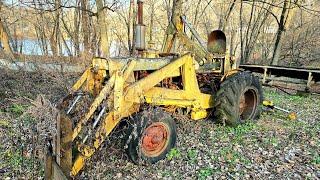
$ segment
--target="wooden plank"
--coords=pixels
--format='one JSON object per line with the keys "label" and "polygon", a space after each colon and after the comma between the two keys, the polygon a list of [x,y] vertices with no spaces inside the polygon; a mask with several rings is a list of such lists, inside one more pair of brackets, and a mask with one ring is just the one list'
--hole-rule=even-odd
{"label": "wooden plank", "polygon": [[293,67],[277,66],[267,66],[259,65],[243,64],[245,65],[240,65],[240,67],[244,67],[245,69],[245,67],[260,68],[264,69],[265,68],[271,69],[288,70],[298,71],[307,72],[311,72],[320,73],[320,69],[314,68],[303,68]]}
{"label": "wooden plank", "polygon": [[310,74],[308,73],[312,73],[312,80],[316,81],[314,82],[320,81],[320,69],[304,68],[294,68],[288,67],[272,66],[252,65],[240,65],[240,68],[254,72],[259,73],[264,75],[264,79],[267,75],[267,74],[280,77],[288,77],[298,79],[302,79],[307,80],[310,78]]}
{"label": "wooden plank", "polygon": [[309,72],[309,74],[307,82],[307,88],[309,89],[311,86],[313,78],[312,73],[313,72]]}

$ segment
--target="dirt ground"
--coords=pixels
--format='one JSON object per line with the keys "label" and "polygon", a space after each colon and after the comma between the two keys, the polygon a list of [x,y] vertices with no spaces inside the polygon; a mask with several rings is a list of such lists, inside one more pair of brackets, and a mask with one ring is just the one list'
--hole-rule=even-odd
{"label": "dirt ground", "polygon": [[[281,112],[264,112],[257,123],[248,123],[235,128],[221,126],[210,119],[202,121],[193,121],[186,119],[177,120],[178,136],[176,148],[172,149],[167,158],[153,165],[138,166],[130,162],[121,145],[121,136],[116,132],[93,157],[76,179],[143,179],[266,179],[320,179],[320,95],[307,95],[303,96],[289,95],[275,89],[265,88],[265,98],[273,100],[276,105],[298,112],[298,120],[294,121],[288,120],[285,114]],[[35,100],[38,95],[50,100],[42,103],[54,105],[60,98],[64,96],[67,90],[78,75],[61,75],[38,73],[8,72],[1,68],[0,76],[0,179],[24,179],[40,179],[44,176],[41,150],[44,140],[44,135],[41,129],[45,122],[51,123],[44,115],[51,110],[49,105],[43,109],[37,108],[37,112],[41,118],[36,118],[25,113],[35,104]]]}

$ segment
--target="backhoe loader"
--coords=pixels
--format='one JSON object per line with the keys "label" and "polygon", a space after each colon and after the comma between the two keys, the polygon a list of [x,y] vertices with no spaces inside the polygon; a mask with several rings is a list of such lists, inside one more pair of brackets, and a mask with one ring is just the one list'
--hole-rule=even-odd
{"label": "backhoe loader", "polygon": [[[138,1],[138,7],[135,44],[137,55],[132,57],[124,58],[94,58],[91,64],[73,86],[68,94],[57,107],[61,111],[57,120],[57,134],[48,144],[45,165],[45,179],[65,179],[76,177],[79,172],[84,169],[85,163],[98,151],[100,147],[121,121],[130,121],[126,139],[126,151],[130,159],[135,163],[154,163],[165,158],[167,153],[175,146],[177,131],[172,113],[182,109],[188,117],[193,120],[213,119],[224,124],[234,126],[256,119],[260,112],[260,105],[262,101],[262,89],[258,78],[247,72],[238,69],[235,60],[226,53],[226,37],[222,31],[216,30],[209,34],[207,44],[203,42],[199,35],[182,13],[182,0],[174,0],[172,18],[167,30],[162,52],[158,53],[146,50],[144,39],[145,27],[143,23],[143,2]],[[81,111],[84,101],[90,104],[85,112]],[[176,52],[177,43],[185,48],[183,52]],[[192,34],[194,41],[186,34],[187,29]]]}

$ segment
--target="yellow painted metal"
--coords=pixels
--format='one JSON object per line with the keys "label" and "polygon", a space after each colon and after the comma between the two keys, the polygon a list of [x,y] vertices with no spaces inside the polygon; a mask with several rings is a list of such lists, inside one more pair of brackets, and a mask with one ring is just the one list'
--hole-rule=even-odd
{"label": "yellow painted metal", "polygon": [[71,90],[73,92],[78,91],[87,79],[88,73],[90,70],[90,68],[86,70],[85,71],[79,79],[73,86]]}
{"label": "yellow painted metal", "polygon": [[198,120],[206,118],[208,116],[208,112],[205,110],[200,110],[196,111],[192,111],[191,114],[191,118],[194,120]]}
{"label": "yellow painted metal", "polygon": [[183,90],[175,90],[157,87],[153,87],[155,88],[152,88],[144,94],[145,99],[147,103],[155,105],[173,105],[181,107],[196,107],[198,106],[204,109],[208,109],[213,107],[213,99],[212,95],[201,93],[193,93],[191,90],[190,92]]}
{"label": "yellow painted metal", "polygon": [[95,136],[93,147],[88,146],[84,147],[84,149],[80,151],[83,152],[89,152],[91,153],[86,153],[86,155],[79,155],[76,159],[72,169],[72,176],[75,176],[81,170],[85,163],[85,160],[93,155],[93,154],[100,146],[104,141],[105,139],[112,131],[118,124],[123,117],[126,117],[132,114],[138,110],[134,108],[133,103],[124,103],[122,109],[122,110],[123,111],[119,112],[119,115],[117,120],[114,115],[115,111],[109,112],[107,116],[102,125],[101,127],[100,125]]}
{"label": "yellow painted metal", "polygon": [[269,107],[273,107],[274,105],[272,101],[268,100],[264,100],[263,103],[264,106]]}
{"label": "yellow painted metal", "polygon": [[87,70],[87,78],[86,82],[85,91],[89,92],[93,94],[94,92],[94,86],[95,82],[94,75],[94,71],[93,73],[90,69],[88,72]]}
{"label": "yellow painted metal", "polygon": [[195,120],[203,119],[207,117],[207,113],[206,109],[213,107],[213,99],[211,95],[201,93],[199,89],[194,66],[194,59],[190,56],[186,56],[184,59],[184,64],[182,67],[182,78],[184,87],[184,91],[178,90],[169,90],[162,88],[154,88],[149,91],[145,93],[146,102],[158,105],[173,105],[183,107],[191,107],[192,112],[190,117]]}
{"label": "yellow painted metal", "polygon": [[80,154],[80,155],[77,156],[72,168],[71,172],[71,176],[75,176],[83,167],[85,163],[86,157]]}
{"label": "yellow painted metal", "polygon": [[123,99],[124,98],[123,95],[124,79],[121,73],[119,72],[117,72],[116,75],[116,79],[114,89],[114,94],[113,98],[114,102],[113,106],[114,110],[114,119],[119,119],[121,116]]}
{"label": "yellow painted metal", "polygon": [[224,66],[223,71],[224,69],[224,74],[227,74],[231,69],[232,71],[232,67],[230,59],[231,61],[231,59],[229,55],[229,53],[227,53],[225,57],[225,60],[223,61],[225,61],[223,65]]}
{"label": "yellow painted metal", "polygon": [[[136,63],[135,61],[131,61],[123,74],[117,70],[111,78],[115,80],[109,80],[111,86],[106,85],[102,90],[97,98],[94,100],[97,102],[92,104],[100,104],[103,99],[105,99],[105,88],[108,89],[107,87],[114,87],[114,92],[113,96],[114,102],[114,107],[112,111],[108,113],[107,117],[104,121],[102,126],[99,127],[95,136],[95,140],[93,145],[94,147],[79,145],[78,149],[81,153],[76,159],[72,169],[72,176],[76,175],[82,168],[85,162],[85,159],[91,157],[105,139],[112,131],[123,117],[126,117],[137,111],[138,109],[132,110],[134,107],[132,103],[124,103],[123,91],[124,87],[124,82],[133,72],[134,67]],[[82,125],[78,125],[75,130],[73,135],[74,139],[81,130]],[[92,116],[88,113],[95,111],[95,106],[92,106],[87,114],[87,118],[88,117]]]}
{"label": "yellow painted metal", "polygon": [[147,51],[143,52],[143,57],[150,58],[158,58],[159,57],[159,53],[155,51]]}
{"label": "yellow painted metal", "polygon": [[108,67],[107,60],[102,58],[96,58],[98,57],[94,58],[93,57],[92,64],[93,69],[100,70],[108,70]]}
{"label": "yellow painted metal", "polygon": [[171,63],[160,69],[150,74],[145,78],[142,79],[131,85],[126,89],[128,89],[127,94],[125,100],[140,103],[142,98],[143,99],[144,99],[143,94],[149,90],[154,87],[165,78],[170,77],[170,75],[185,64],[186,60],[188,60],[191,55],[190,53],[187,54],[177,59]]}
{"label": "yellow painted metal", "polygon": [[[137,61],[130,61],[129,64],[123,65],[118,65],[117,69],[113,69],[113,74],[96,97],[88,112],[79,122],[73,131],[72,140],[75,140],[81,130],[83,125],[90,119],[97,108],[104,100],[108,101],[111,108],[98,128],[95,134],[92,145],[85,145],[81,143],[77,145],[79,152],[72,166],[71,175],[74,176],[81,170],[85,163],[86,159],[90,158],[114,129],[122,119],[131,115],[139,110],[139,105],[145,102],[151,104],[158,105],[182,107],[191,109],[191,118],[195,120],[206,118],[208,116],[207,109],[213,108],[213,97],[209,94],[205,94],[200,92],[197,80],[195,68],[195,61],[189,52],[173,61],[162,68],[135,82],[127,82],[128,78],[133,76],[133,72]],[[176,90],[159,87],[156,87],[160,82],[167,78],[172,77],[172,74],[179,75],[182,77],[183,90]],[[96,74],[100,72],[102,77],[103,75],[105,61],[95,60],[96,61],[92,71],[86,71],[87,76],[80,79],[86,79],[90,82],[95,82]],[[111,59],[108,65],[112,64]],[[97,85],[93,85],[94,89]]]}
{"label": "yellow painted metal", "polygon": [[200,89],[199,89],[197,80],[196,75],[196,74],[193,62],[193,58],[190,56],[186,56],[185,62],[183,67],[182,68],[182,77],[184,90],[190,93],[196,94],[195,95],[200,93]]}
{"label": "yellow painted metal", "polygon": [[81,130],[84,123],[85,124],[93,114],[97,108],[101,103],[107,96],[110,92],[114,85],[115,79],[115,75],[113,75],[109,80],[102,90],[101,90],[100,94],[99,94],[91,105],[88,112],[78,123],[73,131],[72,140],[74,140],[77,136]]}
{"label": "yellow painted metal", "polygon": [[[177,40],[188,49],[194,53],[196,57],[188,53],[174,60],[167,58],[159,58],[159,54],[155,52],[144,52],[143,58],[110,59],[96,58],[93,59],[91,67],[87,69],[76,83],[75,83],[70,92],[78,91],[81,87],[85,91],[93,94],[95,98],[88,111],[79,121],[72,133],[72,141],[74,141],[79,134],[83,126],[90,120],[97,109],[102,103],[106,103],[109,111],[103,117],[102,121],[96,130],[93,141],[90,145],[86,145],[79,142],[76,145],[79,152],[72,165],[71,175],[76,176],[85,164],[85,161],[93,155],[122,119],[131,115],[139,111],[139,105],[145,103],[155,105],[181,107],[191,110],[191,118],[194,120],[205,119],[208,115],[208,111],[213,108],[214,102],[214,97],[210,94],[201,93],[197,80],[196,72],[200,63],[213,63],[220,59],[224,59],[224,63],[221,68],[210,66],[206,69],[212,73],[224,75],[222,80],[233,74],[238,72],[231,58],[228,54],[224,57],[216,57],[188,38],[184,32],[184,25],[181,19],[182,11],[182,0],[174,5],[176,10],[173,13],[171,22],[168,27],[165,42],[163,46],[162,52],[166,53],[175,52],[174,48]],[[183,89],[179,90],[157,87],[163,80],[168,78],[181,76]],[[134,77],[134,71],[139,71],[142,70],[155,71],[144,78],[137,81]],[[105,85],[103,81],[110,76]]]}
{"label": "yellow painted metal", "polygon": [[220,80],[222,82],[228,78],[229,77],[242,71],[244,70],[242,69],[232,69],[230,70],[225,74],[223,76]]}
{"label": "yellow painted metal", "polygon": [[130,62],[128,66],[123,75],[123,79],[126,80],[128,79],[131,74],[133,74],[133,71],[137,63],[137,62],[133,60],[131,61]]}

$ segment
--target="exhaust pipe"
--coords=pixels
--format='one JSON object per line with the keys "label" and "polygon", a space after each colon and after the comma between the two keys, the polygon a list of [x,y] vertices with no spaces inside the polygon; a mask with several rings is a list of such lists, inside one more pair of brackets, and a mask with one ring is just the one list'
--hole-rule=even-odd
{"label": "exhaust pipe", "polygon": [[143,1],[139,0],[138,0],[137,5],[138,5],[137,20],[138,21],[136,25],[135,43],[135,48],[139,51],[144,51],[146,48],[145,38],[146,32],[146,28],[144,24],[143,23]]}

